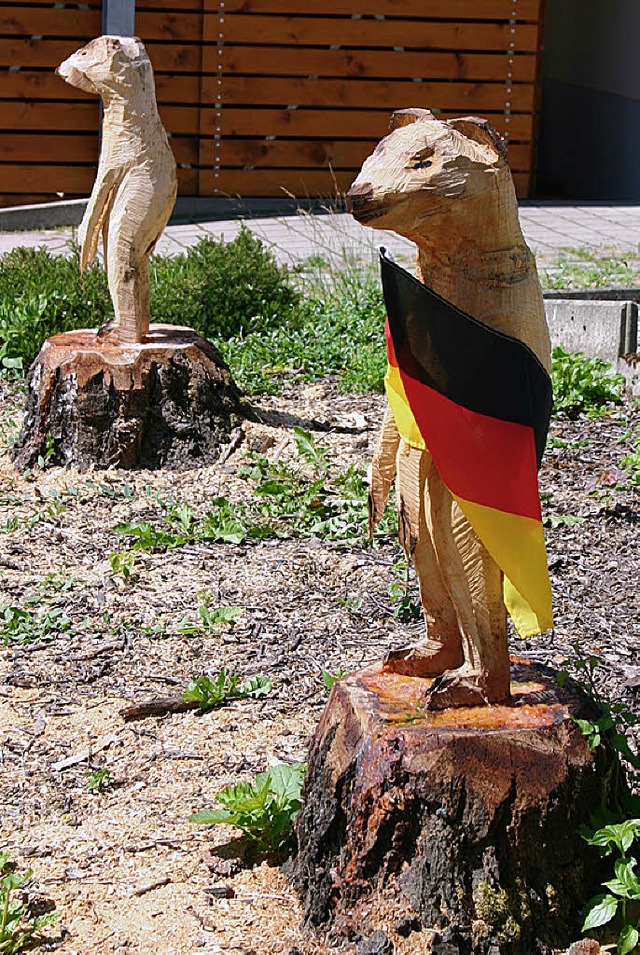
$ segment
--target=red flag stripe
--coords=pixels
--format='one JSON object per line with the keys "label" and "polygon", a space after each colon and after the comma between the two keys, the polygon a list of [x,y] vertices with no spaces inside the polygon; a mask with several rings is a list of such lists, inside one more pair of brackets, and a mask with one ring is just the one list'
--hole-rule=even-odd
{"label": "red flag stripe", "polygon": [[[460,406],[433,389],[398,369],[408,402],[419,429],[442,477],[452,494],[472,502],[540,521],[541,513],[537,479],[537,468],[534,433],[529,427],[483,415]],[[389,364],[399,367],[388,335]]]}

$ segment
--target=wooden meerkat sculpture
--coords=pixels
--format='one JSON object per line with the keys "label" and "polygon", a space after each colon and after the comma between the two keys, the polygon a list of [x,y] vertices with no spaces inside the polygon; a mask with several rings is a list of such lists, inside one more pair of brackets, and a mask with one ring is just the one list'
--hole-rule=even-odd
{"label": "wooden meerkat sculpture", "polygon": [[152,66],[141,41],[135,37],[101,36],[74,53],[57,68],[56,72],[70,84],[102,98],[104,109],[101,153],[96,180],[78,233],[81,271],[93,262],[101,233],[103,238],[105,263],[115,314],[114,321],[99,332],[97,336],[114,344],[143,342],[149,331],[149,276],[148,259],[171,215],[177,192],[176,164],[157,110]]}
{"label": "wooden meerkat sculpture", "polygon": [[[442,122],[427,110],[411,109],[393,113],[390,133],[365,162],[347,197],[348,207],[359,223],[404,235],[417,245],[417,278],[435,297],[465,314],[475,334],[479,323],[510,338],[507,344],[514,347],[544,393],[542,404],[550,411],[550,391],[546,387],[550,365],[550,341],[534,259],[523,238],[504,143],[487,122],[472,116]],[[506,702],[510,694],[510,664],[508,652],[505,573],[513,567],[512,584],[531,571],[538,574],[537,592],[543,609],[520,632],[537,632],[551,625],[550,596],[535,474],[534,489],[521,513],[506,515],[486,506],[492,495],[469,502],[443,479],[444,469],[436,465],[435,447],[444,437],[414,441],[399,429],[397,417],[388,407],[373,462],[370,498],[372,526],[380,519],[395,476],[402,541],[416,568],[426,623],[427,637],[416,646],[387,655],[383,670],[421,677],[435,677],[428,697],[431,708]],[[498,441],[524,440],[525,457],[531,443],[515,416],[492,432]],[[429,350],[429,331],[424,336],[415,320],[408,333],[411,355]],[[484,524],[495,514],[502,538],[494,551],[495,534],[484,534]],[[526,605],[512,587],[513,616],[517,626],[517,607]],[[464,426],[472,427],[473,407],[463,410]],[[404,394],[402,378],[390,359],[390,372],[396,373],[399,390]],[[446,396],[438,395],[439,407],[447,414]],[[462,464],[472,474],[477,462],[470,459]],[[474,387],[480,391],[491,384],[481,380]],[[439,367],[434,374],[446,383],[446,376]],[[488,415],[474,416],[482,428]],[[496,562],[508,551],[506,565]],[[526,404],[526,396],[513,404]],[[444,439],[455,443],[455,434]]]}

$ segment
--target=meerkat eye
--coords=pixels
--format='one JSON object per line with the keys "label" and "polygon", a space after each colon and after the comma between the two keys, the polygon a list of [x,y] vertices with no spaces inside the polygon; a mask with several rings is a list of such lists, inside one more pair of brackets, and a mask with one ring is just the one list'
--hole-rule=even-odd
{"label": "meerkat eye", "polygon": [[413,169],[421,169],[430,167],[433,164],[431,158],[433,155],[434,151],[432,147],[428,147],[418,152],[411,157],[410,164]]}

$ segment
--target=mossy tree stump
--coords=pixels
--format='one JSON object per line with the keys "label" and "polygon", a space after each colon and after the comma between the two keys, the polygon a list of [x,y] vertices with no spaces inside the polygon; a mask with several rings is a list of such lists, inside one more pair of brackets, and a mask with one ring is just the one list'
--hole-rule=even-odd
{"label": "mossy tree stump", "polygon": [[189,466],[214,462],[234,431],[250,413],[219,352],[191,329],[153,324],[143,343],[114,344],[87,329],[62,333],[46,340],[27,377],[27,406],[22,430],[14,451],[14,463],[19,467],[33,466],[41,455],[51,464],[89,468],[148,468]]}
{"label": "mossy tree stump", "polygon": [[[599,856],[579,837],[579,829],[606,798],[613,764],[603,747],[591,753],[572,716],[593,717],[593,703],[572,683],[560,689],[550,669],[518,660],[512,667],[512,704],[429,712],[421,705],[429,680],[381,672],[377,667],[354,674],[335,685],[311,746],[302,810],[297,820],[298,854],[293,863],[293,881],[303,900],[306,927],[319,928],[336,937],[356,938],[383,927],[399,925],[401,935],[413,926],[406,914],[408,906],[415,914],[413,928],[422,934],[411,950],[456,955],[531,955],[564,948],[580,934],[580,910],[598,885]],[[428,934],[434,947],[420,948]]]}

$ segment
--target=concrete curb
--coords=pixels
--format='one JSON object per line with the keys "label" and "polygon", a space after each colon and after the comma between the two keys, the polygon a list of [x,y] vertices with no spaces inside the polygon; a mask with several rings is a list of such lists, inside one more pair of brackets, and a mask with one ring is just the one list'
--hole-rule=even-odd
{"label": "concrete curb", "polygon": [[[316,214],[328,212],[344,211],[344,205],[337,201],[321,199],[260,198],[242,199],[179,197],[170,220],[170,224],[193,222],[295,215],[302,210]],[[82,198],[49,203],[0,208],[0,232],[20,232],[79,226],[89,199]]]}
{"label": "concrete curb", "polygon": [[545,309],[553,347],[560,346],[568,352],[581,352],[590,357],[599,357],[609,362],[615,370],[624,375],[628,389],[634,397],[640,395],[640,354],[638,350],[638,301],[605,301],[598,299],[552,299],[546,298]]}

